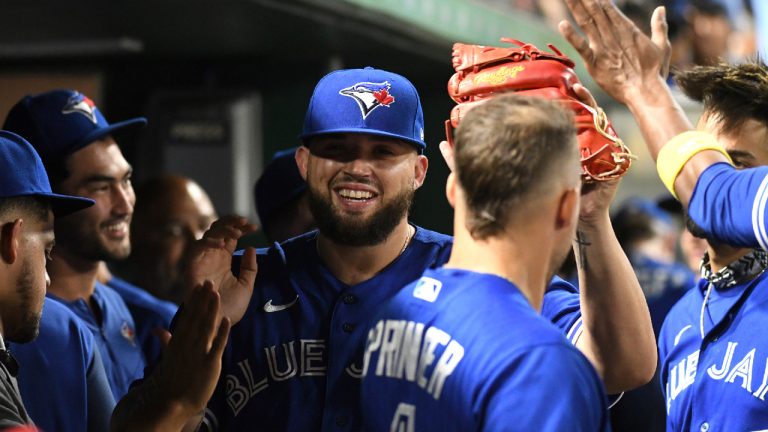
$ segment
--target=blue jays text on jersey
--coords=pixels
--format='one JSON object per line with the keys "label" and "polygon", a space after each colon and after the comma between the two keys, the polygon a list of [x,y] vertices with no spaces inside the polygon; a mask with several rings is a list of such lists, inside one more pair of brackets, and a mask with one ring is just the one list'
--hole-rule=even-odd
{"label": "blue jays text on jersey", "polygon": [[660,374],[668,411],[668,430],[736,430],[755,431],[768,429],[768,405],[766,401],[768,390],[768,342],[762,330],[768,320],[768,274],[764,273],[755,279],[723,290],[712,288],[707,305],[702,308],[708,283],[703,279],[676,304],[668,315],[659,338]]}
{"label": "blue jays text on jersey", "polygon": [[[442,265],[450,254],[452,239],[448,236],[417,228],[411,243],[397,259],[373,278],[353,286],[342,283],[324,265],[316,250],[316,232],[312,232],[258,253],[259,270],[253,295],[244,318],[232,328],[224,355],[221,377],[206,412],[203,426],[215,430],[246,430],[256,423],[266,430],[359,430],[359,389],[366,329],[375,311],[407,284],[419,278],[426,269]],[[574,339],[580,335],[580,316],[578,292],[570,285],[559,279],[551,283],[542,312]]]}
{"label": "blue jays text on jersey", "polygon": [[[763,327],[768,320],[764,305],[768,290],[764,274],[753,281],[755,285],[743,284],[721,291],[713,288],[709,305],[704,305],[703,282],[684,297],[669,314],[659,341],[662,383],[665,387],[669,414],[668,424],[675,430],[686,428],[726,428],[730,430],[768,430],[768,411],[765,407],[764,394],[768,361],[767,346],[756,330]],[[714,241],[743,247],[759,247],[768,251],[768,232],[766,228],[768,201],[768,166],[739,170],[726,163],[716,163],[702,172],[693,191],[688,210],[690,218]],[[705,326],[700,329],[703,318]]]}
{"label": "blue jays text on jersey", "polygon": [[78,316],[94,336],[94,341],[99,349],[110,386],[116,401],[126,394],[132,382],[142,377],[146,365],[143,353],[137,341],[134,321],[124,301],[113,289],[96,281],[91,303],[93,310],[85,300],[81,299],[69,302],[54,297]]}
{"label": "blue jays text on jersey", "polygon": [[363,365],[364,377],[361,390],[363,429],[380,431],[451,430],[602,431],[610,429],[603,384],[589,361],[547,320],[537,314],[517,287],[501,277],[464,270],[444,268],[425,272],[422,278],[403,289],[379,311],[368,334]]}

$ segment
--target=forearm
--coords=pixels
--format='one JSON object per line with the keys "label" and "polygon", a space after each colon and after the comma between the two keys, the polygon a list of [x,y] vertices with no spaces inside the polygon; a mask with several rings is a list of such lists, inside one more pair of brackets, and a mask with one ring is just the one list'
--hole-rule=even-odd
{"label": "forearm", "polygon": [[680,106],[675,100],[668,86],[660,76],[658,79],[647,83],[642,87],[633,89],[632,94],[626,98],[627,105],[638,125],[652,159],[656,161],[659,151],[671,139],[678,134],[694,129]]}
{"label": "forearm", "polygon": [[608,393],[616,393],[643,385],[651,379],[656,367],[656,344],[647,304],[632,267],[616,239],[607,213],[594,223],[580,224],[574,248],[579,274],[580,300],[584,330],[576,345],[587,356],[603,379]]}
{"label": "forearm", "polygon": [[145,381],[131,389],[118,403],[112,415],[110,431],[115,432],[143,430],[147,431],[176,431],[189,430],[187,425],[198,413],[194,410],[186,409],[183,405],[163,396],[160,388],[151,375]]}

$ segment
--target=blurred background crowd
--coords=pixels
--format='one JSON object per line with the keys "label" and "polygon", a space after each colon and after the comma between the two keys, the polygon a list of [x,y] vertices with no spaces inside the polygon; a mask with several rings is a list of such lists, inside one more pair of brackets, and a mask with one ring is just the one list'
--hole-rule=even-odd
{"label": "blurred background crowd", "polygon": [[[178,303],[178,268],[189,242],[200,235],[217,215],[238,213],[261,225],[261,231],[245,242],[261,246],[306,231],[313,226],[293,157],[309,95],[318,79],[334,68],[373,66],[402,73],[416,85],[423,101],[431,173],[418,195],[411,219],[418,225],[450,233],[452,216],[443,192],[447,172],[437,148],[444,135],[443,124],[453,105],[445,89],[451,73],[451,44],[456,41],[493,45],[504,35],[543,47],[552,43],[575,59],[579,59],[557,32],[557,22],[569,18],[562,0],[249,0],[181,2],[139,0],[130,2],[70,3],[47,0],[5,4],[6,23],[0,29],[0,117],[25,95],[61,88],[77,89],[94,100],[109,120],[145,116],[149,123],[140,131],[120,139],[122,151],[133,167],[137,199],[132,228],[133,254],[126,262],[111,263],[112,270],[141,286],[156,286],[156,296]],[[694,284],[704,246],[685,230],[685,216],[660,183],[629,112],[599,93],[580,64],[576,71],[606,109],[618,133],[640,157],[624,180],[614,205],[613,221],[616,234],[631,260],[647,298],[657,332],[667,310]],[[723,61],[738,62],[768,52],[768,2],[757,0],[616,0],[627,16],[647,31],[653,7],[666,5],[672,51],[670,83],[676,70]],[[638,404],[617,405],[616,416],[641,415],[642,420],[616,420],[616,430],[661,430],[665,411],[657,382],[650,383]],[[701,109],[679,97],[694,123]]]}

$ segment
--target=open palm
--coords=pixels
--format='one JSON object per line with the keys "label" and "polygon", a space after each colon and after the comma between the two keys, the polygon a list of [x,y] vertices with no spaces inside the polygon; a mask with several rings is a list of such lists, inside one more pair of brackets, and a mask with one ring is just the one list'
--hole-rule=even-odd
{"label": "open palm", "polygon": [[209,280],[218,290],[221,297],[221,306],[222,314],[234,324],[238,322],[244,314],[251,296],[257,272],[257,266],[255,252],[253,248],[246,249],[240,263],[238,277],[232,273],[232,256],[234,252],[239,238],[245,234],[253,231],[257,228],[244,218],[236,216],[225,216],[215,222],[202,238],[193,245],[187,266],[186,278],[188,286],[198,286]]}

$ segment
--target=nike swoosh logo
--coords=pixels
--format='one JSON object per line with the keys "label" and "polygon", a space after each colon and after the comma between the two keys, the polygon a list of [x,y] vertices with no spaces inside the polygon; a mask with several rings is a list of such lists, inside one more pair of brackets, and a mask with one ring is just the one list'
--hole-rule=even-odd
{"label": "nike swoosh logo", "polygon": [[272,298],[266,302],[263,307],[264,312],[270,313],[275,312],[281,311],[289,308],[298,302],[298,294],[295,299],[288,303],[280,305],[272,305]]}

